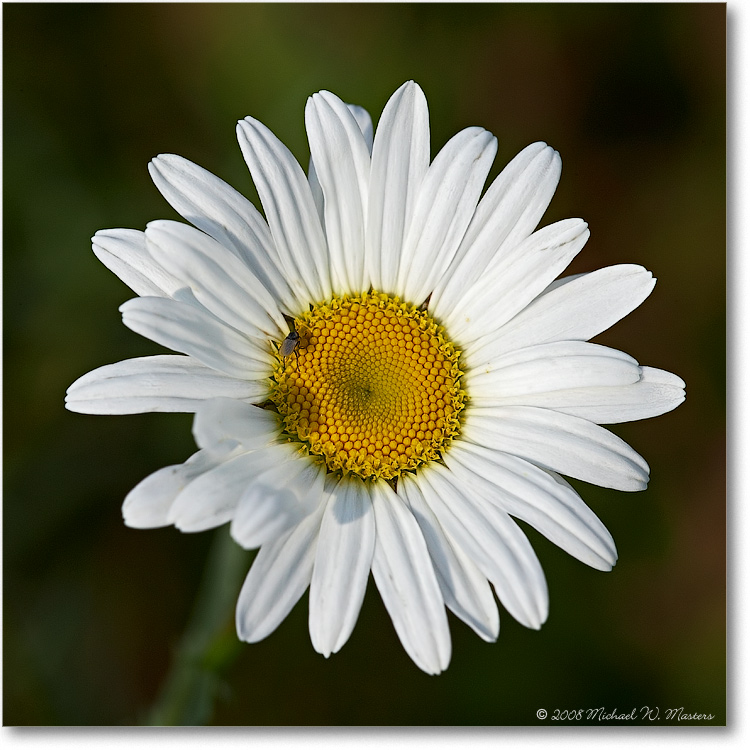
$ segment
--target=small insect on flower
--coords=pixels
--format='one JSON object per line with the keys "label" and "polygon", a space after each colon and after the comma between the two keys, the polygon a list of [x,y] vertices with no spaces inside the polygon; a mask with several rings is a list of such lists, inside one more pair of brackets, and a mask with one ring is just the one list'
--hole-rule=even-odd
{"label": "small insect on flower", "polygon": [[293,330],[286,336],[279,349],[279,356],[285,358],[289,356],[294,352],[298,362],[298,350],[300,339],[299,333],[295,330]]}

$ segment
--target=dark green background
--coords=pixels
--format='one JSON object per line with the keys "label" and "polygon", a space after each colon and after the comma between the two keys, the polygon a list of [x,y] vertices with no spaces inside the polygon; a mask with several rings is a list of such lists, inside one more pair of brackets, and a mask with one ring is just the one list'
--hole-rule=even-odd
{"label": "dark green background", "polygon": [[391,92],[410,77],[421,84],[430,103],[433,152],[460,128],[480,124],[499,136],[499,153],[491,178],[521,147],[545,139],[563,154],[563,178],[544,223],[575,215],[588,220],[592,238],[570,270],[582,271],[620,262],[642,263],[659,279],[655,292],[637,311],[598,339],[685,378],[689,399],[677,411],[654,420],[614,428],[650,461],[653,479],[647,492],[628,494],[576,485],[615,536],[621,560],[611,574],[591,571],[530,530],[550,584],[550,618],[540,632],[525,630],[503,612],[499,642],[487,645],[452,617],[453,659],[444,676],[426,677],[404,655],[375,589],[370,590],[350,643],[326,661],[309,644],[306,598],[266,642],[239,647],[237,658],[225,669],[213,720],[216,724],[538,724],[536,709],[682,707],[725,721],[725,5],[682,5],[16,5],[3,5],[4,46],[4,724],[130,724],[142,721],[165,676],[197,592],[212,534],[183,535],[173,529],[138,531],[123,526],[119,507],[126,492],[152,470],[184,459],[193,451],[189,415],[83,416],[63,410],[64,388],[95,366],[160,350],[123,327],[117,309],[131,292],[93,257],[88,238],[101,227],[143,227],[152,218],[177,218],[149,181],[146,162],[160,152],[177,152],[209,169],[257,200],[233,134],[236,120],[250,113],[263,121],[307,164],[303,111],[306,96],[324,87],[378,115]]}

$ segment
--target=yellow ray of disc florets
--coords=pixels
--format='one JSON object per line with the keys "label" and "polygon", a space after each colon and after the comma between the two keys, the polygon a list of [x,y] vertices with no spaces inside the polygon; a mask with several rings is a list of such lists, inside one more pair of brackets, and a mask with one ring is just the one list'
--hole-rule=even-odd
{"label": "yellow ray of disc florets", "polygon": [[271,399],[281,415],[286,434],[306,445],[311,454],[323,457],[330,472],[352,473],[364,478],[394,479],[422,464],[437,459],[459,431],[466,395],[461,386],[460,353],[445,337],[443,329],[426,312],[385,294],[373,291],[354,296],[336,297],[294,320],[294,330],[300,335],[292,355],[280,356],[273,375]]}

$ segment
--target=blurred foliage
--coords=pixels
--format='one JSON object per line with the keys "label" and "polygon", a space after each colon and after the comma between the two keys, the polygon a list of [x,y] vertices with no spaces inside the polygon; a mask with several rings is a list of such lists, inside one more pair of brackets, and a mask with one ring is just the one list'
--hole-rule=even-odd
{"label": "blurred foliage", "polygon": [[95,366],[161,350],[121,326],[117,308],[131,293],[90,253],[88,238],[101,227],[142,227],[153,218],[177,218],[149,181],[145,164],[158,152],[179,152],[257,200],[232,132],[236,120],[250,113],[264,122],[307,164],[303,109],[307,95],[324,87],[378,115],[391,92],[409,78],[421,83],[430,104],[433,151],[460,128],[479,124],[499,135],[499,153],[491,177],[523,146],[542,138],[562,152],[563,179],[544,222],[580,215],[589,222],[592,238],[570,270],[579,272],[618,262],[642,263],[661,280],[649,301],[599,339],[651,365],[679,373],[688,383],[688,401],[671,415],[614,428],[650,461],[653,479],[648,490],[632,496],[579,484],[578,489],[616,537],[621,560],[609,575],[590,570],[529,530],[548,577],[551,616],[540,632],[527,631],[505,615],[498,644],[485,644],[452,616],[453,656],[449,671],[438,678],[423,675],[404,654],[378,595],[372,586],[352,638],[340,653],[325,661],[308,643],[306,597],[273,635],[258,645],[241,645],[232,666],[224,666],[213,723],[264,725],[537,725],[536,708],[678,708],[713,715],[725,724],[725,181],[725,6],[721,4],[459,4],[163,4],[4,4],[4,724],[129,724],[144,721],[164,682],[206,568],[211,534],[183,535],[173,529],[138,531],[123,527],[118,506],[128,490],[153,469],[183,460],[193,451],[189,415],[82,416],[63,410],[64,388]]}

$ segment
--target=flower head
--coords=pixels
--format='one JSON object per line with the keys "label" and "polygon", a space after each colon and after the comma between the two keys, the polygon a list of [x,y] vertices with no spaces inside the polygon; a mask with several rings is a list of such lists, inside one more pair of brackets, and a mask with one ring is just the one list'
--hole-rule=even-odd
{"label": "flower head", "polygon": [[143,232],[122,229],[98,232],[93,239],[95,254],[139,295],[120,307],[127,327],[182,354],[138,358],[103,367],[80,378],[68,389],[68,409],[112,415],[150,411],[195,411],[194,435],[200,450],[182,465],[163,468],[142,481],[124,500],[125,523],[142,528],[173,524],[184,531],[199,531],[230,522],[233,538],[247,548],[261,547],[237,602],[239,638],[252,642],[271,634],[309,586],[311,639],[326,657],[341,648],[354,628],[370,571],[406,650],[419,667],[433,674],[445,669],[451,655],[446,606],[488,642],[498,637],[499,617],[492,589],[510,614],[527,627],[539,628],[549,612],[545,578],[532,547],[513,518],[524,520],[583,563],[607,571],[616,561],[615,545],[606,528],[560,474],[627,492],[646,488],[649,466],[626,443],[600,425],[652,417],[675,408],[684,398],[684,384],[675,374],[639,365],[631,356],[588,341],[638,306],[652,290],[655,279],[639,265],[619,265],[576,276],[557,278],[589,238],[585,221],[570,219],[536,230],[561,175],[559,154],[542,142],[528,146],[481,193],[497,147],[491,133],[471,127],[453,137],[430,163],[427,103],[420,88],[410,81],[393,93],[374,133],[368,113],[324,91],[309,98],[305,115],[312,159],[307,177],[290,152],[264,125],[249,117],[238,124],[238,140],[258,190],[266,220],[253,205],[218,178],[176,155],[158,156],[149,167],[155,183],[174,208],[193,225],[156,220]]}

